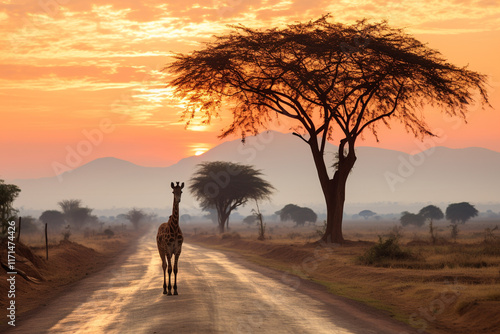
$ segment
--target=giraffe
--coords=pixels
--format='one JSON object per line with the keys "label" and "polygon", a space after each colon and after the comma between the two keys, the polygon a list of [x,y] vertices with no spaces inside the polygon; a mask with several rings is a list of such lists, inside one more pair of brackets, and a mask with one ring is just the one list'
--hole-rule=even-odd
{"label": "giraffe", "polygon": [[178,181],[174,187],[174,182],[170,182],[172,187],[174,196],[172,214],[169,218],[168,222],[161,224],[159,227],[157,235],[157,244],[159,253],[162,260],[162,266],[164,275],[163,294],[167,294],[166,274],[167,264],[168,262],[168,295],[172,295],[171,290],[171,275],[172,269],[171,258],[174,254],[174,263],[173,270],[175,278],[174,279],[174,295],[178,295],[177,288],[177,278],[178,266],[177,268],[178,261],[181,251],[183,240],[183,236],[179,226],[179,203],[181,200],[181,196],[184,185],[183,182],[180,186]]}

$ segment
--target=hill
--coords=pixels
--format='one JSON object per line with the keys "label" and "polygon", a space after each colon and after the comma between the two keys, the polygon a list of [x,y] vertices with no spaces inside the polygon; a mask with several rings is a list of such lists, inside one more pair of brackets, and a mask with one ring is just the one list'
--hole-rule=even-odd
{"label": "hill", "polygon": [[[169,167],[145,167],[115,158],[101,158],[56,177],[7,181],[18,185],[23,190],[14,205],[28,209],[46,210],[57,208],[57,201],[73,198],[81,199],[85,205],[96,209],[129,208],[133,207],[170,209],[172,200],[170,181],[183,181],[187,182],[198,164],[204,161],[222,160],[254,165],[260,169],[277,190],[270,204],[264,207],[268,213],[290,203],[311,207],[319,212],[324,212],[323,199],[310,152],[306,144],[293,135],[270,131],[255,137],[248,137],[245,144],[238,140],[224,142],[202,155],[186,158]],[[500,198],[500,179],[497,174],[500,169],[500,153],[480,148],[453,149],[442,147],[435,147],[415,155],[410,155],[402,152],[370,147],[358,147],[357,152],[358,160],[348,181],[347,190],[346,211],[353,213],[368,208],[378,213],[391,212],[400,212],[402,208],[407,209],[414,203],[431,203],[436,204],[463,201],[474,203],[487,203],[498,202]],[[198,205],[186,191],[182,201],[184,213],[198,212]],[[329,144],[326,155],[333,166],[336,147]]]}

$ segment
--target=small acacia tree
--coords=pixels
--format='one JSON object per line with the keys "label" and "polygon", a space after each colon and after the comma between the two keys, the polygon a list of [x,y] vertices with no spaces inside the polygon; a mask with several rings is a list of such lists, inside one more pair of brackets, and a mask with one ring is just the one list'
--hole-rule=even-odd
{"label": "small acacia tree", "polygon": [[87,223],[97,223],[97,217],[90,214],[94,210],[87,207],[81,207],[81,200],[73,199],[68,200],[63,200],[58,203],[62,210],[65,219],[68,224],[73,228],[78,231]]}
{"label": "small acacia tree", "polygon": [[400,222],[402,226],[415,225],[413,226],[421,227],[423,224],[424,226],[425,218],[419,214],[415,214],[405,211],[400,218]]}
{"label": "small acacia tree", "polygon": [[290,220],[296,223],[296,227],[299,226],[303,226],[307,222],[312,223],[316,223],[317,219],[317,214],[311,209],[306,207],[302,207],[292,204],[286,204],[281,210],[276,212],[280,217],[280,221],[285,221]]}
{"label": "small acacia tree", "polygon": [[365,219],[367,219],[371,217],[376,215],[376,213],[370,210],[363,210],[361,211],[357,214]]}
{"label": "small acacia tree", "polygon": [[195,172],[190,181],[189,189],[195,198],[200,202],[202,209],[207,210],[213,208],[217,209],[219,232],[223,234],[231,212],[239,206],[245,204],[249,199],[258,200],[268,199],[274,189],[271,184],[264,180],[260,171],[255,169],[251,166],[228,162],[218,161],[213,162],[205,162],[198,165],[198,169]]}
{"label": "small acacia tree", "polygon": [[48,225],[49,230],[50,229],[51,233],[54,232],[58,231],[63,227],[66,222],[65,223],[65,218],[63,213],[59,211],[55,210],[46,210],[40,215],[39,220]]}
{"label": "small acacia tree", "polygon": [[[246,134],[256,134],[280,117],[290,121],[295,132],[310,148],[327,207],[327,225],[322,241],[343,243],[342,227],[346,182],[356,160],[355,146],[358,139],[366,130],[377,136],[377,127],[380,123],[389,126],[389,121],[393,119],[402,123],[407,131],[420,138],[433,135],[420,110],[422,106],[429,105],[451,116],[464,117],[468,106],[475,101],[475,91],[482,103],[488,103],[484,75],[447,63],[440,54],[401,30],[392,28],[386,23],[370,23],[364,20],[352,25],[331,22],[327,15],[315,21],[262,30],[238,26],[226,35],[220,36],[200,50],[184,55],[177,55],[172,63],[165,68],[173,78],[169,83],[186,106],[184,118],[187,123],[201,115],[208,122],[219,113],[222,106],[232,111],[232,121],[219,137],[237,133],[244,139]],[[326,141],[334,139],[339,143],[337,161],[331,171],[332,161],[325,161]]]}
{"label": "small acacia tree", "polygon": [[446,219],[450,220],[452,224],[460,223],[463,224],[468,220],[478,215],[478,210],[474,206],[467,202],[463,202],[459,203],[454,203],[449,205],[446,210]]}
{"label": "small acacia tree", "polygon": [[129,210],[127,214],[125,215],[127,219],[131,222],[134,228],[134,229],[138,230],[140,224],[147,216],[144,211],[139,209],[134,208],[130,210]]}
{"label": "small acacia tree", "polygon": [[432,205],[428,205],[420,210],[418,214],[419,215],[423,217],[427,220],[429,221],[429,230],[431,237],[432,243],[435,244],[437,240],[436,232],[434,227],[433,220],[439,220],[444,218],[444,215],[441,209],[436,206]]}

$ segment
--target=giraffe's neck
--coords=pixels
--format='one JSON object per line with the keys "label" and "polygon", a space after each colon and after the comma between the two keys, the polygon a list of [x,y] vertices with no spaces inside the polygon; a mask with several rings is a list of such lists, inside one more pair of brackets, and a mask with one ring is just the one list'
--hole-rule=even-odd
{"label": "giraffe's neck", "polygon": [[171,225],[174,226],[178,227],[179,223],[179,203],[174,197],[172,213],[171,218]]}

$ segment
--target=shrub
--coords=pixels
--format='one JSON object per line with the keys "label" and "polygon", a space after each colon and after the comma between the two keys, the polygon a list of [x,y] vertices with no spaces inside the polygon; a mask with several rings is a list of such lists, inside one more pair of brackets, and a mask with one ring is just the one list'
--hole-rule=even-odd
{"label": "shrub", "polygon": [[379,264],[382,262],[389,260],[411,260],[415,259],[414,255],[410,251],[401,249],[400,245],[399,247],[398,239],[393,235],[384,240],[379,235],[379,239],[378,243],[374,245],[367,250],[364,255],[359,257],[359,262],[368,265]]}
{"label": "shrub", "polygon": [[70,225],[67,225],[63,230],[61,233],[63,236],[64,240],[68,241],[71,235],[71,230]]}
{"label": "shrub", "polygon": [[114,232],[112,230],[108,228],[109,229],[104,230],[103,234],[104,232],[104,236],[105,234],[108,238],[108,239],[114,236]]}
{"label": "shrub", "polygon": [[228,239],[237,240],[241,239],[241,237],[239,233],[235,232],[231,233],[225,233],[221,235],[221,239]]}

